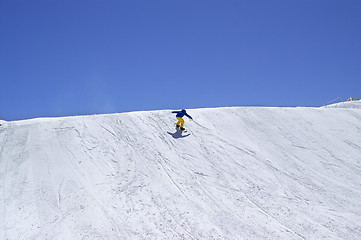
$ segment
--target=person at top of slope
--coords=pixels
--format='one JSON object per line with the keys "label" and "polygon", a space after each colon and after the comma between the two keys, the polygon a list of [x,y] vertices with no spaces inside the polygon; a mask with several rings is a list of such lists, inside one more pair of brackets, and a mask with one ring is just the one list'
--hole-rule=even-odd
{"label": "person at top of slope", "polygon": [[194,119],[189,115],[188,115],[185,109],[180,110],[182,111],[174,111],[171,113],[175,113],[177,114],[176,117],[178,120],[177,124],[176,122],[176,127],[182,129],[180,130],[185,131],[184,124],[184,122],[183,117],[186,116],[191,119]]}

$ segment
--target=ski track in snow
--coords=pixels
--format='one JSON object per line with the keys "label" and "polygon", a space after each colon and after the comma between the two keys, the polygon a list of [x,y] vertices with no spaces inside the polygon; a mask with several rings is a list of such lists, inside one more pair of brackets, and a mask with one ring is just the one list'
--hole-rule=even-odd
{"label": "ski track in snow", "polygon": [[6,239],[339,239],[357,239],[361,234],[361,102],[333,105],[322,108],[278,108],[244,107],[188,110],[194,121],[186,119],[187,132],[181,138],[174,128],[175,117],[168,111],[139,112],[116,114],[29,120],[5,123],[0,128],[0,182],[3,188],[0,212],[1,238]]}
{"label": "ski track in snow", "polygon": [[0,218],[1,216],[1,222],[2,232],[1,236],[3,236],[3,239],[7,239],[6,232],[6,205],[6,190],[7,188],[6,179],[8,164],[9,159],[7,158],[3,158],[2,154],[4,150],[4,146],[6,145],[8,138],[9,134],[11,134],[11,130],[9,126],[6,133],[3,129],[0,129],[0,135],[2,138],[2,143],[0,147],[0,155],[1,177],[3,178],[2,185],[3,190],[2,193],[2,201],[1,201],[3,206],[1,209]]}

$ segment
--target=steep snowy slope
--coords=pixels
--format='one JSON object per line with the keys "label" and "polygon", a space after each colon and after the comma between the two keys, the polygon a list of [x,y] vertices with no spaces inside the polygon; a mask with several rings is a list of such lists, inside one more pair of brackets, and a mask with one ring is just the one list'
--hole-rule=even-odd
{"label": "steep snowy slope", "polygon": [[174,129],[175,116],[168,111],[141,112],[9,122],[0,128],[0,239],[288,239],[359,239],[361,235],[361,109],[306,108],[245,108],[200,109],[187,111],[196,121],[185,120],[190,132],[182,135]]}

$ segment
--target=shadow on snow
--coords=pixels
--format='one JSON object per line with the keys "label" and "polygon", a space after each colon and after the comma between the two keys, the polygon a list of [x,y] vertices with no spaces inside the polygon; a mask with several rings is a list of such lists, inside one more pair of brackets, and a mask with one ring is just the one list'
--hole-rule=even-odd
{"label": "shadow on snow", "polygon": [[176,139],[183,138],[184,138],[190,135],[191,134],[183,135],[182,136],[182,131],[179,129],[177,129],[175,133],[167,132],[169,134],[174,138]]}

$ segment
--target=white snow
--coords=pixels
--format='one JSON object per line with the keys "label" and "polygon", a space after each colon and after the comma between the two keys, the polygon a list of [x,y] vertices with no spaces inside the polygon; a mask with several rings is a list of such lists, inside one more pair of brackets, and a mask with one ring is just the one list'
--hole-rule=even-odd
{"label": "white snow", "polygon": [[195,121],[185,118],[189,132],[182,135],[174,129],[175,117],[170,110],[61,118],[35,119],[8,123],[0,128],[0,239],[288,239],[360,239],[361,233],[361,109],[339,108],[291,108],[236,107],[227,108],[187,110]]}
{"label": "white snow", "polygon": [[361,101],[359,100],[352,100],[354,101],[340,102],[333,104],[325,106],[327,108],[354,108],[361,109]]}

